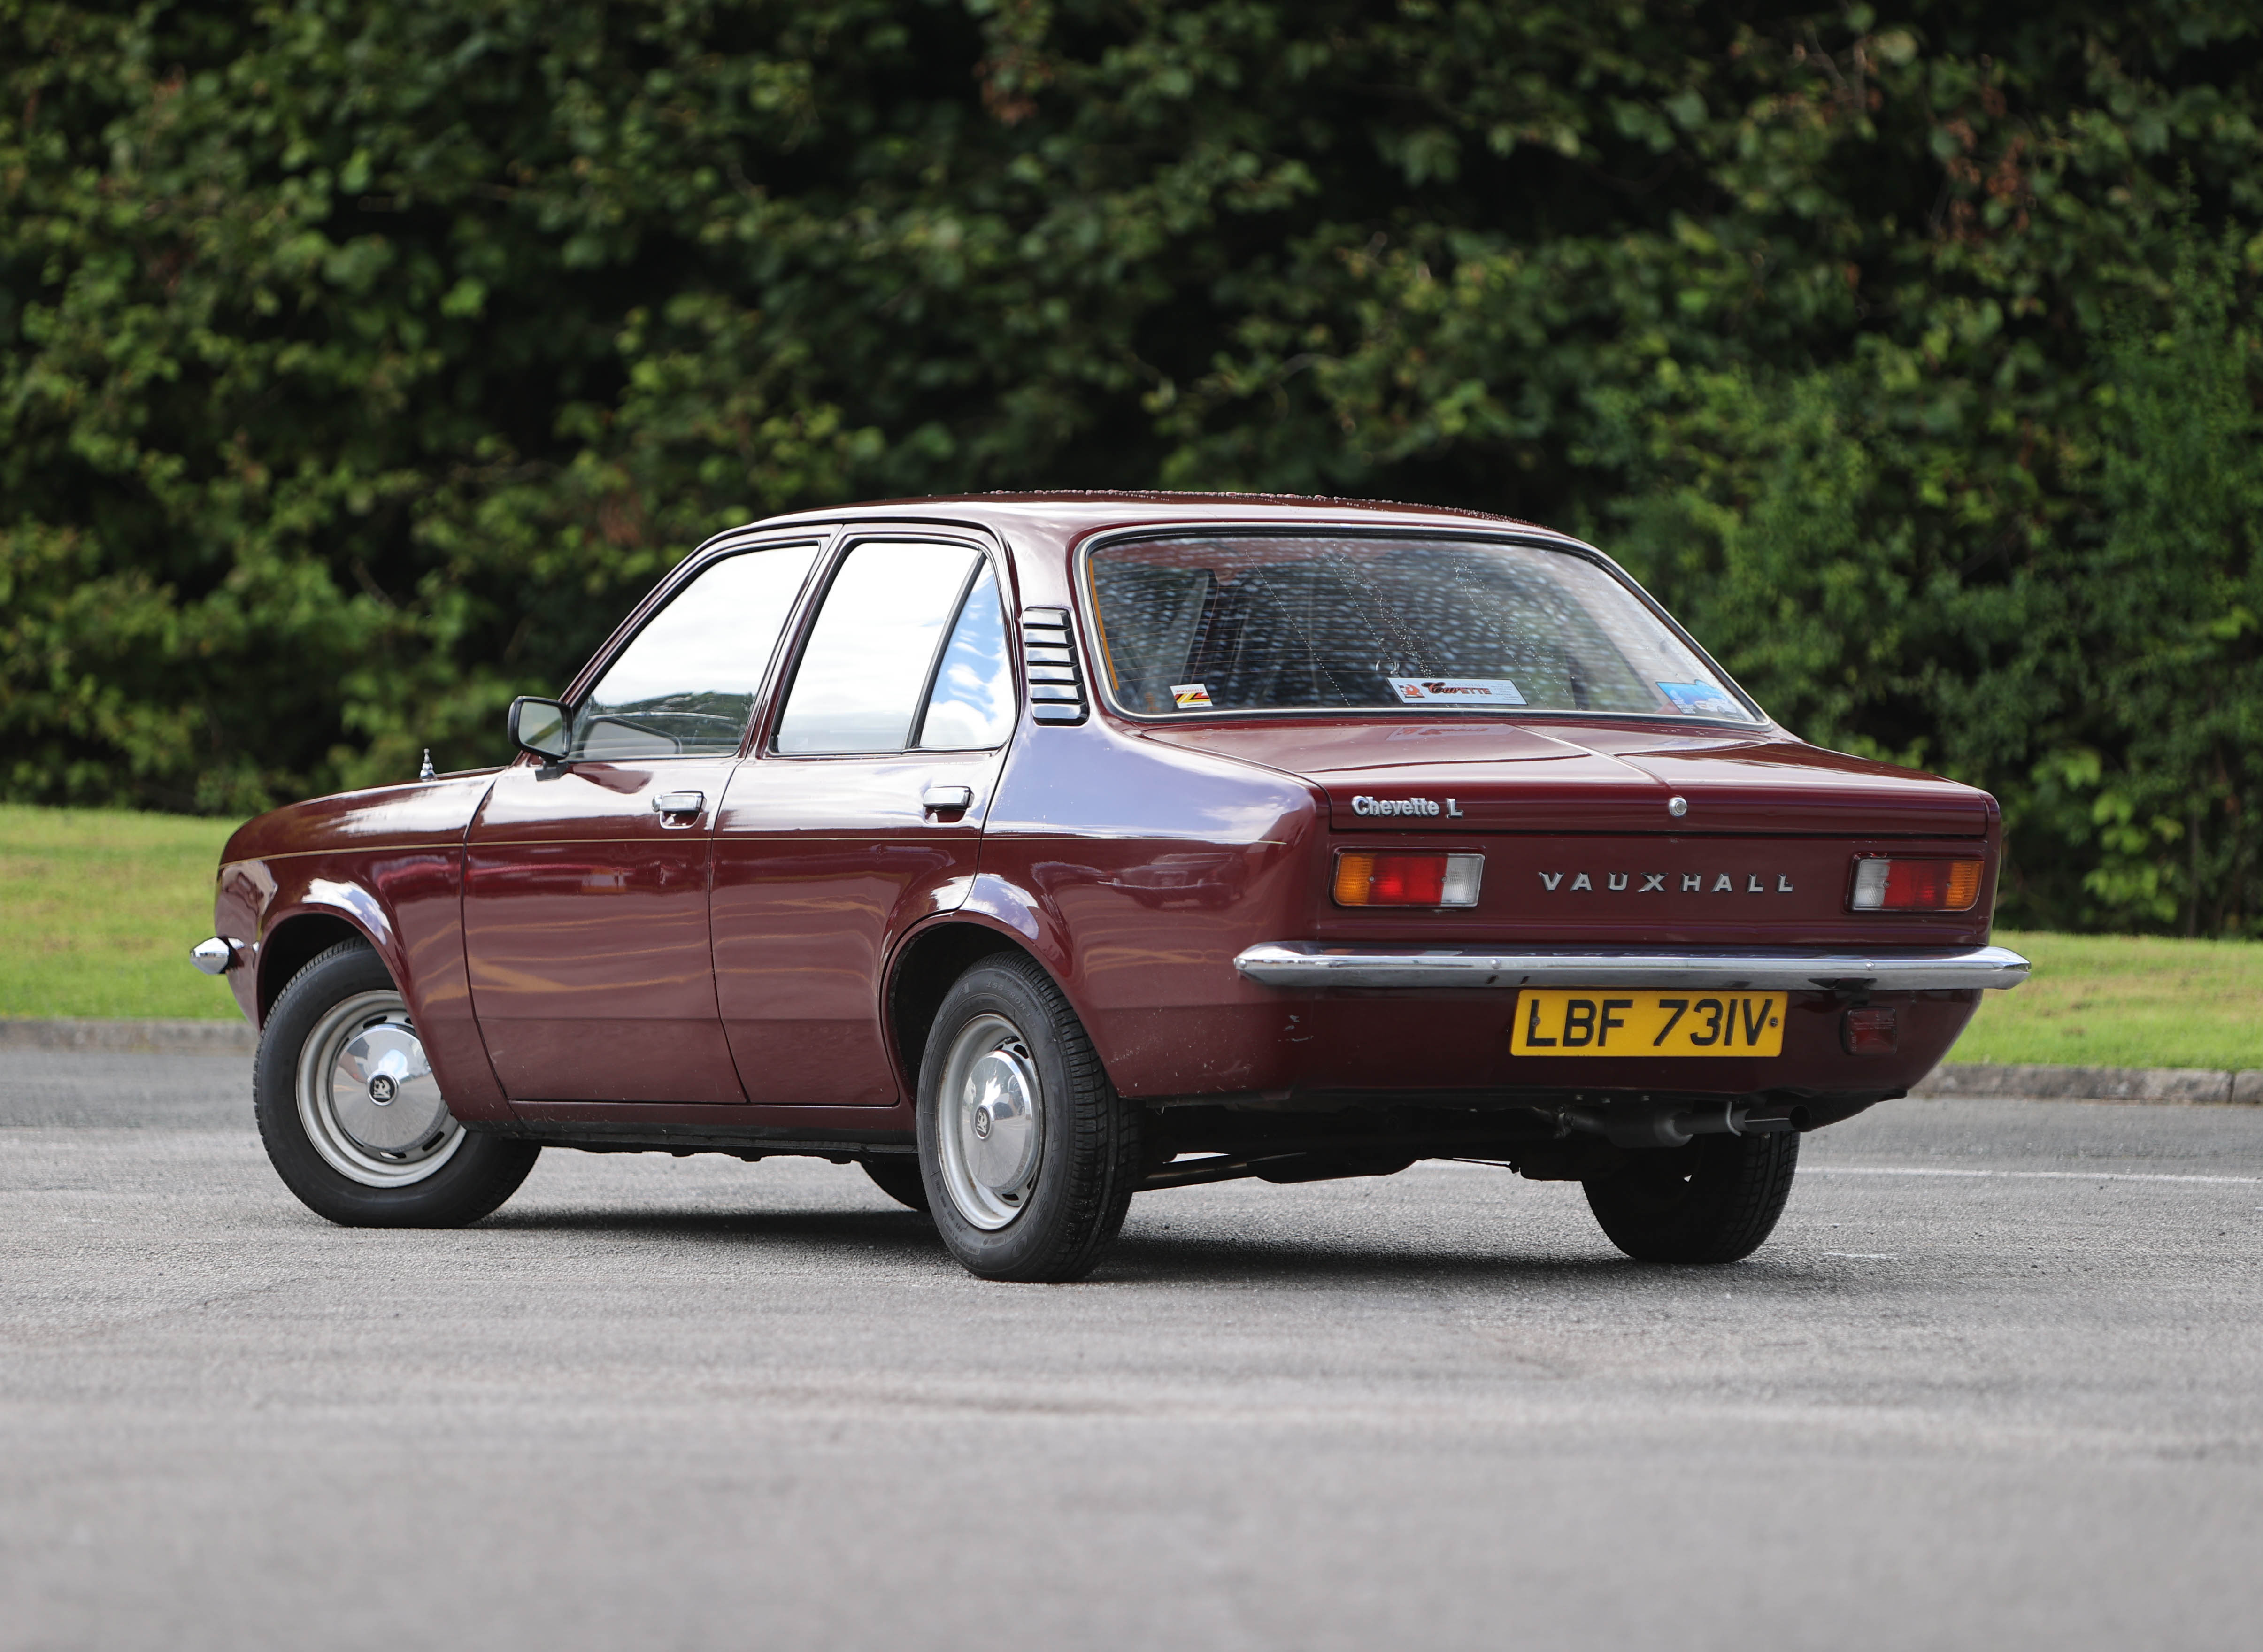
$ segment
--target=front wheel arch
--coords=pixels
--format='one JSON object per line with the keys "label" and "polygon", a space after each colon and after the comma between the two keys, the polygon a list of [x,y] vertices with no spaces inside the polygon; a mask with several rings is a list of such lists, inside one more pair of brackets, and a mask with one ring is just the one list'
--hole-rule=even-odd
{"label": "front wheel arch", "polygon": [[280,997],[294,979],[316,957],[336,947],[354,942],[376,950],[375,941],[346,918],[322,911],[307,911],[292,915],[273,927],[262,941],[258,951],[257,999],[260,1026],[264,1027]]}

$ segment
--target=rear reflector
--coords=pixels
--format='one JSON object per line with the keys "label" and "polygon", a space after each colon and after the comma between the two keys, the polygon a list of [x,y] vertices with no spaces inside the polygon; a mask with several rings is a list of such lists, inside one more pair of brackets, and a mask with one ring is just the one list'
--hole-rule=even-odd
{"label": "rear reflector", "polygon": [[1898,1040],[1898,1011],[1892,1006],[1869,1006],[1847,1009],[1842,1021],[1842,1043],[1847,1053],[1861,1056],[1895,1054]]}
{"label": "rear reflector", "polygon": [[1972,908],[1979,892],[1984,862],[1977,859],[1920,859],[1875,856],[1855,860],[1848,906],[1856,911],[1884,910],[1960,912]]}
{"label": "rear reflector", "polygon": [[1334,902],[1344,906],[1472,907],[1477,905],[1484,856],[1475,854],[1438,854],[1339,851],[1333,886]]}

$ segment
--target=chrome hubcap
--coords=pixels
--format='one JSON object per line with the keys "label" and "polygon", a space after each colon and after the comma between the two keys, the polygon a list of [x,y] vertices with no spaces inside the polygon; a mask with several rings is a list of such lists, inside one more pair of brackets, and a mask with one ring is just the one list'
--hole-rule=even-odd
{"label": "chrome hubcap", "polygon": [[985,1014],[963,1028],[949,1051],[940,1088],[937,1122],[944,1182],[956,1208],[973,1226],[990,1230],[1002,1229],[1020,1216],[1038,1176],[1043,1149],[1042,1088],[1034,1062],[1017,1029],[1001,1017]]}
{"label": "chrome hubcap", "polygon": [[358,994],[330,1009],[302,1046],[296,1082],[298,1112],[311,1144],[331,1167],[362,1185],[394,1188],[423,1180],[440,1169],[461,1145],[465,1132],[450,1114],[400,994],[384,992]]}

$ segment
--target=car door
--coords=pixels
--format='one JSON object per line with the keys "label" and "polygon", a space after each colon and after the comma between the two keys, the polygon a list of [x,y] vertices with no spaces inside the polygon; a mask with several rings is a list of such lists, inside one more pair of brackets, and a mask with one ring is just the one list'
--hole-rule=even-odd
{"label": "car door", "polygon": [[738,765],[717,822],[712,915],[718,997],[727,1035],[754,1102],[799,1106],[887,1106],[897,1100],[882,1023],[882,973],[894,940],[920,919],[962,902],[975,869],[980,827],[1016,713],[1000,568],[987,547],[968,540],[892,533],[850,540],[840,553],[764,749]]}
{"label": "car door", "polygon": [[463,922],[474,1006],[498,1081],[513,1101],[745,1102],[723,1031],[714,992],[708,907],[714,820],[765,685],[779,639],[816,563],[821,545],[807,540],[740,546],[711,559],[637,631],[572,711],[572,745],[562,762],[503,769],[469,830]]}

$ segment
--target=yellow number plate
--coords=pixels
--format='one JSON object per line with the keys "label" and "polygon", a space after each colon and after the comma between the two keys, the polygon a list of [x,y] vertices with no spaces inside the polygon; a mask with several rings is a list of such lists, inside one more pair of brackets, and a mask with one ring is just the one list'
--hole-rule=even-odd
{"label": "yellow number plate", "polygon": [[1513,1025],[1512,1052],[1517,1056],[1623,1057],[1773,1057],[1780,1055],[1787,994],[1677,990],[1670,992],[1620,989],[1523,990]]}

